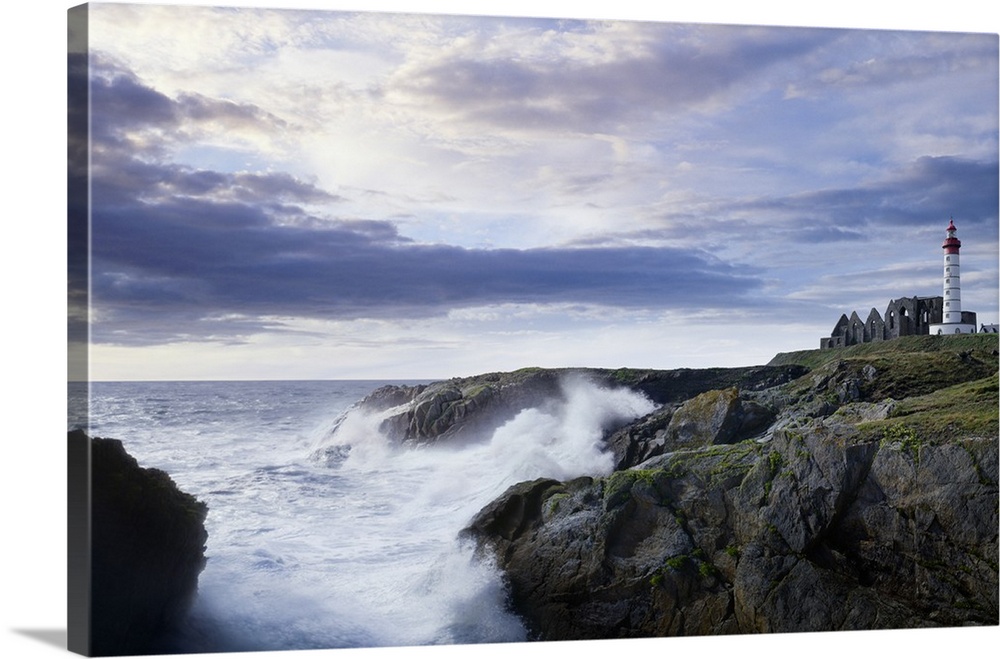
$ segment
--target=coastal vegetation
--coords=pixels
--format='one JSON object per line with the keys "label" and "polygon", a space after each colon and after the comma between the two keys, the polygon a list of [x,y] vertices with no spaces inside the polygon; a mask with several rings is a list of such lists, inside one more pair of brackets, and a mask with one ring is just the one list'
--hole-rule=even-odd
{"label": "coastal vegetation", "polygon": [[[535,638],[550,640],[693,634],[812,631],[996,624],[998,617],[998,347],[996,334],[953,337],[914,337],[831,350],[779,354],[766,368],[801,371],[728,373],[721,388],[718,370],[706,370],[702,388],[695,384],[698,372],[685,372],[685,398],[660,397],[657,411],[608,431],[607,441],[618,457],[616,470],[608,475],[562,483],[550,480],[517,485],[481,511],[465,532],[504,569],[513,609],[527,621]],[[620,368],[597,376],[610,386],[656,387],[676,376],[670,372]],[[552,502],[543,514],[540,501]]]}

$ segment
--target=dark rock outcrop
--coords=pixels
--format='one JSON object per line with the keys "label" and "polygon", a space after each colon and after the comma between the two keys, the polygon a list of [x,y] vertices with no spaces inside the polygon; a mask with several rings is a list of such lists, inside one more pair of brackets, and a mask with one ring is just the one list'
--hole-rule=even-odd
{"label": "dark rock outcrop", "polygon": [[739,389],[733,387],[721,390],[710,390],[695,396],[676,408],[669,406],[663,407],[641,419],[616,431],[608,438],[607,443],[615,457],[615,469],[625,469],[667,452],[688,448],[697,448],[717,444],[734,443],[763,432],[775,418],[775,410],[746,397]]}
{"label": "dark rock outcrop", "polygon": [[382,422],[381,429],[391,440],[420,443],[456,438],[469,438],[492,429],[513,418],[517,413],[542,401],[560,397],[560,370],[524,369],[510,373],[494,373],[468,378],[459,378],[418,386],[389,386],[381,388],[361,401],[360,408],[370,412],[393,412]]}
{"label": "dark rock outcrop", "polygon": [[204,552],[207,535],[204,525],[208,506],[180,490],[162,470],[141,468],[118,439],[88,438],[82,431],[72,431],[70,441],[91,442],[92,505],[91,512],[91,653],[98,656],[142,654],[157,651],[160,641],[185,615],[197,589],[198,577],[205,564]]}
{"label": "dark rock outcrop", "polygon": [[652,370],[622,369],[548,369],[528,368],[506,373],[494,373],[433,383],[425,386],[387,386],[375,391],[359,404],[362,409],[374,412],[393,411],[382,423],[382,432],[395,441],[421,443],[477,437],[498,427],[524,409],[563,398],[562,383],[566,376],[575,375],[607,387],[626,387],[642,393],[655,403],[664,406],[679,404],[695,395],[715,389],[735,387],[742,391],[757,391],[789,382],[802,375],[807,370],[796,364],[739,368]]}
{"label": "dark rock outcrop", "polygon": [[641,392],[659,405],[678,405],[704,392],[730,388],[735,388],[742,392],[760,392],[792,382],[809,371],[807,367],[794,363],[784,363],[775,365],[723,368],[656,370],[622,369],[602,372],[607,379]]}
{"label": "dark rock outcrop", "polygon": [[615,463],[615,470],[625,469],[662,454],[666,449],[666,429],[670,422],[675,410],[670,406],[661,408],[646,416],[612,433],[607,440],[608,448],[613,452]]}
{"label": "dark rock outcrop", "polygon": [[997,623],[997,440],[973,438],[953,444],[925,447],[916,455],[899,444],[851,441],[840,428],[820,424],[795,432],[781,431],[767,445],[750,441],[705,451],[677,452],[647,462],[647,468],[620,471],[607,478],[582,478],[568,483],[546,480],[515,486],[477,516],[466,531],[492,552],[507,576],[513,605],[540,639],[584,639],[669,635],[819,631]]}
{"label": "dark rock outcrop", "polygon": [[[551,640],[676,635],[850,630],[998,624],[998,389],[996,361],[982,358],[983,348],[963,358],[957,343],[940,343],[940,353],[831,354],[811,372],[781,386],[697,392],[680,404],[671,403],[613,433],[608,440],[620,469],[607,477],[583,477],[566,483],[544,479],[517,485],[479,512],[463,533],[494,558],[506,577],[512,609],[522,616],[536,639]],[[901,349],[887,341],[885,351]]]}

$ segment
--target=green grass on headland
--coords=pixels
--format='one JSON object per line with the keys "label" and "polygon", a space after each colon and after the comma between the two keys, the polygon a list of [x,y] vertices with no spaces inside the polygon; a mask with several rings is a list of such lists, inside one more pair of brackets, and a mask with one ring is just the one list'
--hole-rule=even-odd
{"label": "green grass on headland", "polygon": [[901,353],[915,353],[946,352],[961,353],[967,352],[980,361],[996,361],[1000,335],[994,334],[972,334],[968,335],[947,336],[935,335],[903,337],[891,340],[825,350],[805,350],[778,354],[767,364],[774,366],[780,365],[797,364],[814,369],[836,360],[870,357],[876,355],[891,355]]}
{"label": "green grass on headland", "polygon": [[995,333],[955,336],[914,336],[838,349],[803,351],[779,354],[771,361],[771,365],[799,364],[810,368],[812,374],[799,385],[808,387],[811,378],[839,372],[862,373],[867,368],[871,374],[870,382],[861,377],[862,399],[875,402],[892,398],[897,403],[887,419],[859,424],[863,436],[884,438],[907,437],[922,443],[934,443],[961,438],[998,436],[998,402],[1000,395],[998,346],[1000,339]]}
{"label": "green grass on headland", "polygon": [[998,409],[998,392],[1000,388],[999,375],[995,374],[990,377],[940,389],[929,394],[908,398],[900,401],[887,419],[862,424],[858,427],[866,436],[890,437],[901,432],[917,437],[924,443],[934,443],[960,438],[997,436],[1000,413]]}

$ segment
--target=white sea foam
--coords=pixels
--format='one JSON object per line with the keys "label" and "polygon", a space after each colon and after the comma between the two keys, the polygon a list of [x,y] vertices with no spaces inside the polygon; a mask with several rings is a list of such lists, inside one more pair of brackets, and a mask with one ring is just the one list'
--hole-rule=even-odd
{"label": "white sea foam", "polygon": [[[475,559],[471,548],[456,536],[478,510],[514,483],[543,476],[561,479],[610,472],[613,460],[600,442],[608,425],[653,411],[653,404],[633,391],[604,389],[586,380],[571,378],[563,383],[563,397],[524,411],[480,441],[412,447],[389,442],[377,429],[385,415],[370,415],[356,408],[347,412],[330,435],[331,419],[373,387],[362,383],[332,392],[330,384],[287,391],[278,383],[257,383],[257,388],[221,382],[195,393],[182,386],[118,391],[97,401],[110,436],[137,437],[125,446],[146,465],[168,468],[181,487],[209,503],[209,562],[202,576],[192,624],[179,645],[185,651],[315,648],[517,641],[526,634],[519,620],[505,609],[501,577],[492,566]],[[185,415],[194,406],[208,414]],[[227,394],[214,399],[209,390]]]}

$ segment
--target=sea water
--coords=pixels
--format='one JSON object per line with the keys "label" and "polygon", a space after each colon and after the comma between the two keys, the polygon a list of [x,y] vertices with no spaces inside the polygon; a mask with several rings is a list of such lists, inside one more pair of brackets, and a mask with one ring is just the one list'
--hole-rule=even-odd
{"label": "sea water", "polygon": [[458,535],[478,511],[512,484],[539,477],[568,478],[609,473],[614,463],[601,440],[609,421],[637,417],[653,410],[652,403],[633,391],[604,389],[583,379],[565,381],[562,396],[525,410],[497,428],[467,442],[417,446],[391,442],[378,430],[382,416],[365,413],[354,404],[383,383],[368,381],[160,382],[91,383],[89,434],[119,439],[142,466],[166,470],[180,488],[208,504],[206,564],[188,624],[164,651],[204,652],[504,642],[526,640],[524,625],[507,607],[501,574]]}

